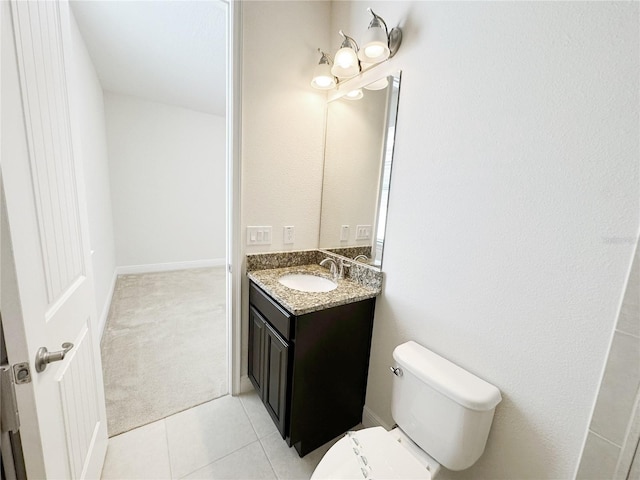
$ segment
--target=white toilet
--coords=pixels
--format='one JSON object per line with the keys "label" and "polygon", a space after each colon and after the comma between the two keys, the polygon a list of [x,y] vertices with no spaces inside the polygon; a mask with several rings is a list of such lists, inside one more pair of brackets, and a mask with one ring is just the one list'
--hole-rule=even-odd
{"label": "white toilet", "polygon": [[330,479],[430,479],[435,477],[441,465],[451,470],[463,470],[474,464],[483,453],[496,406],[502,399],[497,388],[411,340],[395,348],[393,356],[398,366],[392,369],[394,373],[392,395],[392,415],[398,426],[390,431],[376,427],[348,433],[330,449],[319,463],[312,476],[312,480]]}

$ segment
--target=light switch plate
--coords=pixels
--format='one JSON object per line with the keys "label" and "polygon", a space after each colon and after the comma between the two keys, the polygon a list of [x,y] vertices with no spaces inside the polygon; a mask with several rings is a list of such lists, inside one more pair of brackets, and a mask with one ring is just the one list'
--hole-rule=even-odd
{"label": "light switch plate", "polygon": [[272,242],[272,226],[248,226],[246,234],[246,241],[247,245],[270,245]]}
{"label": "light switch plate", "polygon": [[372,226],[370,225],[357,225],[356,232],[356,240],[366,240],[371,238],[371,234]]}
{"label": "light switch plate", "polygon": [[295,235],[294,226],[284,226],[283,229],[283,243],[286,244],[293,244],[295,240]]}

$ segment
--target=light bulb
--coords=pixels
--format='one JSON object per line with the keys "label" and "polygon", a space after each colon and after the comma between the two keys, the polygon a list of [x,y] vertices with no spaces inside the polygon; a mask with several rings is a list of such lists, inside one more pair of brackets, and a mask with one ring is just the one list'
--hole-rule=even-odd
{"label": "light bulb", "polygon": [[343,68],[348,68],[352,66],[357,60],[357,56],[353,50],[349,48],[341,48],[335,55],[334,63],[338,65]]}
{"label": "light bulb", "polygon": [[334,63],[331,69],[331,73],[338,78],[349,78],[357,75],[360,71],[357,54],[352,48],[346,47],[338,50],[335,56]]}
{"label": "light bulb", "polygon": [[315,84],[319,87],[324,88],[330,87],[332,84],[334,80],[330,77],[326,76],[319,76],[314,79]]}
{"label": "light bulb", "polygon": [[385,49],[384,46],[377,44],[373,44],[375,45],[370,45],[365,48],[365,53],[367,57],[372,58],[376,58],[382,55]]}
{"label": "light bulb", "polygon": [[343,97],[349,100],[358,100],[362,98],[363,98],[363,93],[361,89],[358,89],[350,91]]}

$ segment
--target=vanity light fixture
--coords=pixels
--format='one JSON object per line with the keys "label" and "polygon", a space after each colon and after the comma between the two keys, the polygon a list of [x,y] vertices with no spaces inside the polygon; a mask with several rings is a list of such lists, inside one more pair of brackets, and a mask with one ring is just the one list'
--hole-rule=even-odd
{"label": "vanity light fixture", "polygon": [[[385,21],[368,7],[367,11],[373,16],[365,36],[366,40],[360,49],[354,39],[348,36],[341,30],[339,32],[344,38],[340,48],[336,53],[333,62],[330,57],[319,49],[318,50],[322,55],[319,63],[316,67],[311,85],[315,88],[325,90],[333,88],[341,81],[355,76],[373,66],[394,56],[398,50],[402,40],[402,31],[398,26],[389,31]],[[386,78],[365,88],[372,90],[386,88]]]}
{"label": "vanity light fixture", "polygon": [[331,69],[332,74],[339,78],[350,78],[360,73],[360,67],[358,57],[358,46],[354,39],[344,34],[342,30],[338,31],[344,38],[340,48],[335,54],[333,67]]}
{"label": "vanity light fixture", "polygon": [[330,89],[336,86],[336,80],[334,76],[331,72],[331,61],[327,55],[318,48],[318,52],[322,54],[319,62],[315,69],[313,78],[310,85],[315,88],[325,90]]}

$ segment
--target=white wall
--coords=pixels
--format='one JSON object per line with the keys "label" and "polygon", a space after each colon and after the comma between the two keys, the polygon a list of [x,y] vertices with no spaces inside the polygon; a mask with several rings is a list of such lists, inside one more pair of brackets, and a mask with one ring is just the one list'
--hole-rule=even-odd
{"label": "white wall", "polygon": [[73,74],[71,80],[71,98],[77,119],[78,132],[74,132],[78,138],[83,166],[89,226],[89,233],[92,257],[97,314],[103,323],[106,318],[111,298],[115,268],[115,252],[108,163],[103,93],[94,67],[73,15],[71,13],[71,31],[73,47]]}
{"label": "white wall", "polygon": [[332,32],[341,28],[359,40],[369,22],[366,6],[370,6],[392,26],[403,25],[404,42],[393,62],[403,70],[384,260],[385,288],[377,303],[367,399],[367,407],[390,424],[391,349],[411,338],[498,386],[503,393],[485,454],[473,468],[457,474],[445,471],[442,478],[571,478],[575,473],[639,228],[638,121],[639,50],[638,3],[580,2],[395,2],[334,3]]}
{"label": "white wall", "polygon": [[[320,209],[322,183],[326,94],[312,89],[310,83],[313,67],[320,59],[317,48],[328,44],[329,2],[243,1],[242,6],[243,37],[242,92],[242,219],[242,247],[245,253],[316,248],[318,244]],[[265,246],[246,246],[246,229],[248,225],[273,227],[273,244]],[[243,322],[242,373],[247,373],[247,302],[243,300]],[[286,224],[295,226],[295,244],[283,245],[283,228]],[[247,298],[248,281],[244,277],[242,298]]]}
{"label": "white wall", "polygon": [[[268,246],[245,246],[247,253],[298,249],[316,248],[318,244],[324,140],[324,123],[326,93],[309,88],[314,65],[321,59],[316,48],[329,44],[327,28],[330,8],[328,2],[244,1],[243,7],[242,161],[242,209],[243,243],[247,225],[273,226],[273,243]],[[295,244],[284,246],[283,241],[283,226],[295,226]]]}
{"label": "white wall", "polygon": [[117,266],[123,266],[208,261],[223,261],[225,257],[225,118],[217,116],[135,98],[105,91],[105,105],[114,223]]}

